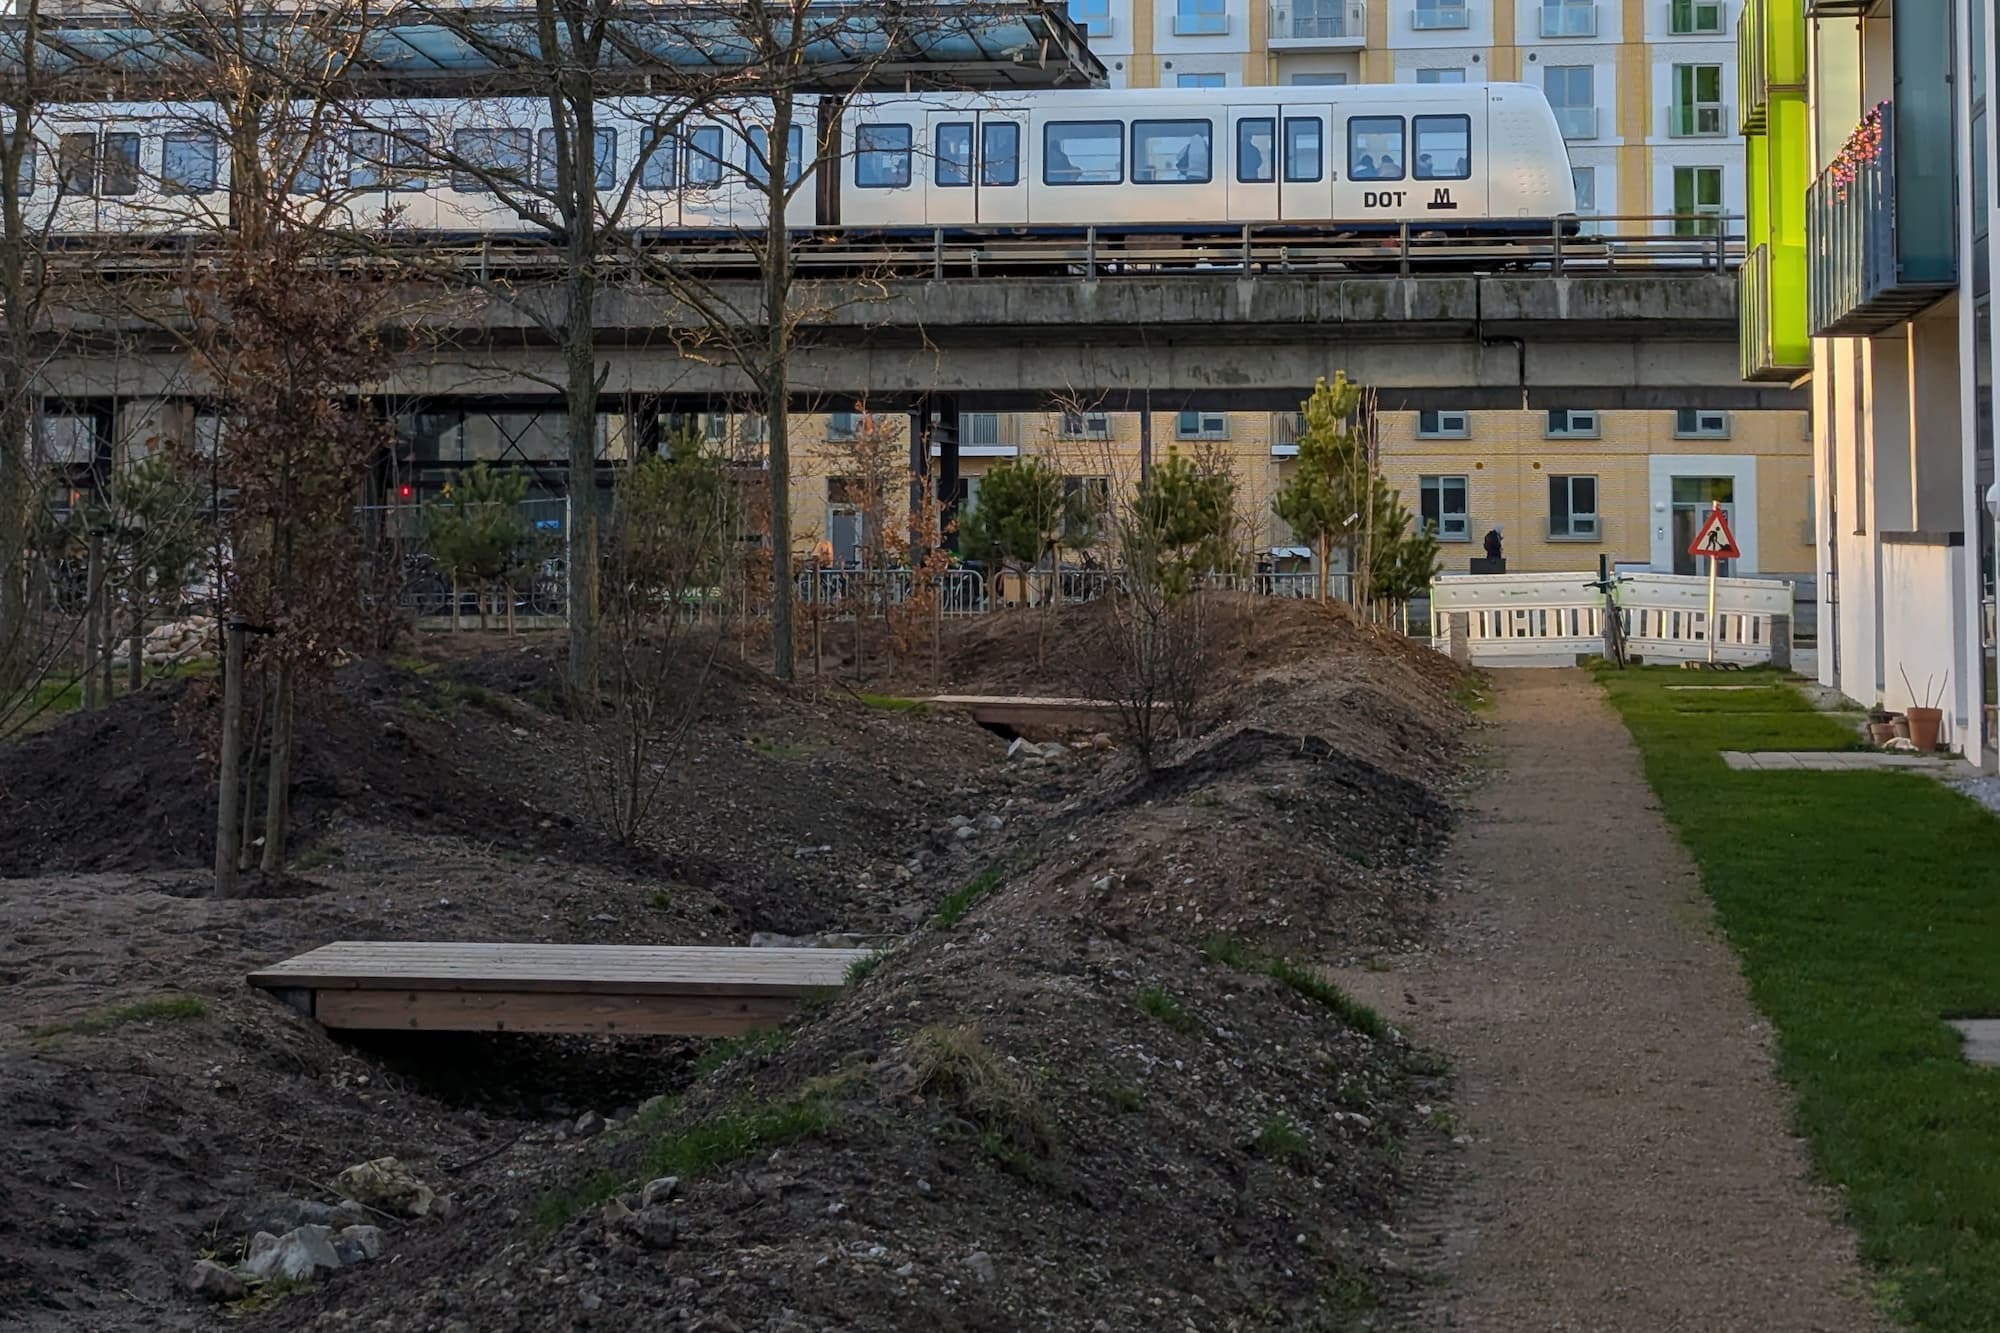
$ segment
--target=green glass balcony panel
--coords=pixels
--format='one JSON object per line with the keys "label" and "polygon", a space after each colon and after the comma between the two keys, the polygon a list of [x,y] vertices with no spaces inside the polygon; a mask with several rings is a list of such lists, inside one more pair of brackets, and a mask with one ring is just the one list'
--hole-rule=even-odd
{"label": "green glass balcony panel", "polygon": [[1741,375],[1748,382],[1790,382],[1810,370],[1811,351],[1805,327],[1805,267],[1803,250],[1797,247],[1774,248],[1767,245],[1752,248],[1738,270],[1739,296],[1739,347]]}

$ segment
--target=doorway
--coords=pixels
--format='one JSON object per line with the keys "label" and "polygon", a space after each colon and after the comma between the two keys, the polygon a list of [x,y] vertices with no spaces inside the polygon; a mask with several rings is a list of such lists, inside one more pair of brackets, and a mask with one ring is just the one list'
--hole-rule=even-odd
{"label": "doorway", "polygon": [[[1689,550],[1706,515],[1719,502],[1733,532],[1736,527],[1735,498],[1735,478],[1727,476],[1674,476],[1672,480],[1672,532],[1673,572],[1678,575],[1707,574],[1707,570]],[[1733,577],[1736,561],[1720,561],[1719,577]]]}

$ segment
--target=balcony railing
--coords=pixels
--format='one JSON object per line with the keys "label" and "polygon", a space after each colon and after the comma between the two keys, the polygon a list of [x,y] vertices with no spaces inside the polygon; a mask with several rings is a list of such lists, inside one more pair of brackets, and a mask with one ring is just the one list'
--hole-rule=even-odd
{"label": "balcony railing", "polygon": [[1730,120],[1726,106],[1720,103],[1671,105],[1665,109],[1669,136],[1677,138],[1700,137],[1722,137],[1730,131]]}
{"label": "balcony railing", "polygon": [[1581,107],[1555,107],[1554,111],[1562,134],[1566,140],[1593,139],[1598,138],[1598,109],[1594,106]]}
{"label": "balcony railing", "polygon": [[1551,3],[1546,0],[1540,8],[1539,32],[1543,38],[1576,37],[1591,37],[1597,34],[1597,8],[1595,3]]}
{"label": "balcony railing", "polygon": [[1794,246],[1776,250],[1761,244],[1748,254],[1738,271],[1739,301],[1739,354],[1741,375],[1746,381],[1791,382],[1810,370],[1810,346],[1797,296],[1802,279],[1803,252]]}
{"label": "balcony railing", "polygon": [[1464,29],[1470,26],[1468,9],[1462,4],[1429,7],[1418,5],[1412,12],[1411,25],[1414,30],[1435,30]]}
{"label": "balcony railing", "polygon": [[1747,0],[1737,25],[1739,131],[1745,135],[1764,132],[1769,91],[1765,36],[1765,0]]}
{"label": "balcony railing", "polygon": [[1882,331],[1913,317],[1956,286],[1956,264],[1949,228],[1926,230],[1925,213],[1938,212],[1948,220],[1952,215],[1949,178],[1899,181],[1895,108],[1885,101],[1872,110],[1809,189],[1807,204],[1808,324],[1813,336],[1858,336]]}
{"label": "balcony railing", "polygon": [[1178,12],[1174,17],[1172,27],[1176,36],[1205,36],[1226,35],[1229,30],[1229,16],[1225,13],[1203,12]]}
{"label": "balcony railing", "polygon": [[1366,6],[1363,0],[1281,0],[1270,5],[1269,41],[1275,46],[1288,49],[1317,46],[1359,48],[1366,43]]}

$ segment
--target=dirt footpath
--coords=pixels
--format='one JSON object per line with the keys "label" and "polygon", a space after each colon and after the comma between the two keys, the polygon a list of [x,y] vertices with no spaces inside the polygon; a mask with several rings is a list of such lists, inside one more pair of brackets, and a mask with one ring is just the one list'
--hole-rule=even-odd
{"label": "dirt footpath", "polygon": [[1356,976],[1353,984],[1450,1056],[1458,1072],[1457,1133],[1470,1137],[1454,1190],[1410,1238],[1429,1247],[1444,1280],[1416,1327],[1481,1330],[1755,1333],[1879,1330],[1836,1196],[1810,1179],[1806,1150],[1790,1131],[1790,1095],[1773,1074],[1772,1033],[1751,1003],[1735,957],[1714,925],[1692,861],[1663,819],[1629,735],[1587,675],[1569,670],[1498,672],[1496,708],[1483,738],[1497,770],[1476,794],[1447,866],[1463,887],[1446,899],[1440,951],[1383,974]]}

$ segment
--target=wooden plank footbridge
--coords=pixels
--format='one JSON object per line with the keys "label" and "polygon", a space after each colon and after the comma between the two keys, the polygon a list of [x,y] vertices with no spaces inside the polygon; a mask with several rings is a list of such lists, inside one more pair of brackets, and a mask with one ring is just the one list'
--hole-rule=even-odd
{"label": "wooden plank footbridge", "polygon": [[340,940],[251,974],[247,980],[332,1029],[479,1031],[635,1035],[731,1036],[755,1028],[776,1026],[799,1003],[843,986],[850,966],[871,953],[862,949],[635,946]]}
{"label": "wooden plank footbridge", "polygon": [[1025,726],[1059,730],[1103,730],[1115,723],[1119,715],[1118,704],[1108,701],[1083,698],[1016,696],[936,695],[924,700],[930,707],[967,713],[983,726],[1001,726],[1017,730]]}

